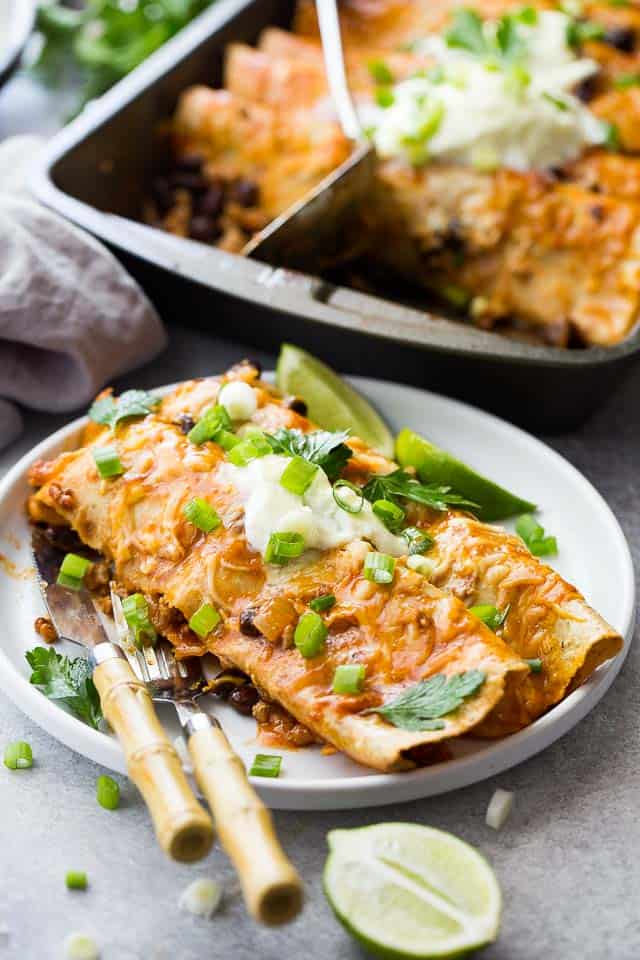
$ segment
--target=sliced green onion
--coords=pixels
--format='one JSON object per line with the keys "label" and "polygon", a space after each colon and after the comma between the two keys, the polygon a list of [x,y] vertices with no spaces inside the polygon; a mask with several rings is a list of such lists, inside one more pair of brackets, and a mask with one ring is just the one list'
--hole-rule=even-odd
{"label": "sliced green onion", "polygon": [[429,551],[434,546],[434,540],[427,532],[416,527],[407,527],[402,532],[402,536],[407,540],[409,555],[420,555]]}
{"label": "sliced green onion", "polygon": [[293,457],[284,470],[280,478],[280,485],[293,494],[301,496],[305,493],[313,481],[319,469],[318,465],[310,462],[297,455]]}
{"label": "sliced green onion", "polygon": [[339,694],[357,694],[361,692],[364,683],[366,672],[366,667],[362,664],[351,664],[349,665],[341,665],[337,667],[334,674],[332,688],[334,693]]}
{"label": "sliced green onion", "polygon": [[531,659],[525,659],[524,661],[529,667],[532,673],[538,673],[542,672],[543,666],[541,658],[533,658]]}
{"label": "sliced green onion", "polygon": [[73,890],[86,890],[88,885],[88,880],[86,872],[76,871],[69,871],[66,875],[65,880],[67,888]]}
{"label": "sliced green onion", "polygon": [[31,745],[24,741],[17,741],[8,744],[5,748],[4,757],[4,763],[7,768],[14,770],[31,768],[33,765],[33,757]]}
{"label": "sliced green onion", "polygon": [[186,504],[183,510],[184,515],[192,524],[203,532],[208,533],[220,526],[221,520],[214,508],[204,499],[199,497],[195,497]]}
{"label": "sliced green onion", "polygon": [[283,565],[290,560],[298,557],[304,552],[305,544],[303,536],[299,533],[283,531],[271,534],[266,549],[264,557],[265,562]]}
{"label": "sliced green onion", "polygon": [[309,606],[313,611],[319,613],[327,610],[333,607],[337,601],[335,595],[331,594],[328,594],[317,597],[310,601]]}
{"label": "sliced green onion", "polygon": [[279,776],[283,757],[275,755],[256,754],[253,763],[249,772],[250,776],[266,777],[275,778]]}
{"label": "sliced green onion", "polygon": [[393,532],[398,530],[404,520],[406,515],[404,510],[400,506],[389,500],[385,499],[379,499],[374,502],[372,508],[374,514],[379,517],[388,529]]}
{"label": "sliced green onion", "polygon": [[201,445],[207,441],[216,440],[218,435],[223,431],[232,432],[232,422],[227,412],[224,407],[219,404],[206,411],[187,435],[189,440],[196,445]]}
{"label": "sliced green onion", "polygon": [[[364,501],[364,493],[362,488],[353,483],[344,479],[339,479],[334,485],[332,490],[334,500],[339,507],[349,513],[354,515],[360,513],[363,507]],[[348,490],[359,499],[354,504],[352,496],[347,497],[343,494],[338,493],[341,490]]]}
{"label": "sliced green onion", "polygon": [[372,551],[367,554],[364,563],[363,572],[366,579],[379,584],[388,584],[392,582],[394,578],[395,566],[396,560],[392,557],[385,554]]}
{"label": "sliced green onion", "polygon": [[148,603],[141,593],[136,593],[125,597],[122,601],[123,614],[128,625],[133,631],[136,646],[140,649],[144,646],[154,646],[157,640],[157,633],[150,619]]}
{"label": "sliced green onion", "polygon": [[611,151],[616,151],[620,149],[620,134],[618,126],[615,123],[607,121],[602,121],[602,124],[604,136],[604,146]]}
{"label": "sliced green onion", "polygon": [[473,614],[479,619],[488,627],[495,632],[504,623],[509,611],[509,605],[502,611],[498,610],[495,606],[489,605],[478,605],[469,608],[469,612]]}
{"label": "sliced green onion", "polygon": [[389,85],[393,84],[394,80],[393,75],[387,64],[381,60],[376,60],[368,63],[368,70],[373,80],[378,84]]}
{"label": "sliced green onion", "polygon": [[440,296],[453,306],[459,309],[463,309],[467,307],[471,299],[471,296],[468,291],[461,287],[453,284],[446,284],[438,288],[438,292]]}
{"label": "sliced green onion", "polygon": [[326,638],[328,634],[328,628],[318,613],[310,611],[300,616],[294,635],[294,643],[304,658],[311,658],[317,656],[324,648]]}
{"label": "sliced green onion", "polygon": [[199,636],[203,638],[207,636],[220,622],[222,618],[217,609],[209,603],[205,603],[192,615],[188,622],[189,627]]}
{"label": "sliced green onion", "polygon": [[80,590],[82,586],[85,574],[92,565],[91,561],[74,553],[69,553],[65,556],[61,565],[57,579],[57,583],[62,586],[76,590]]}
{"label": "sliced green onion", "polygon": [[553,536],[546,536],[544,529],[531,514],[524,514],[517,519],[516,526],[516,532],[526,544],[533,555],[538,556],[554,555],[558,552],[557,539]]}
{"label": "sliced green onion", "polygon": [[120,788],[117,782],[109,776],[102,775],[97,778],[96,785],[96,797],[99,804],[104,808],[110,810],[114,810],[118,808],[120,801]]}
{"label": "sliced green onion", "polygon": [[101,477],[106,478],[120,475],[125,472],[115,445],[93,449],[93,458],[99,473]]}
{"label": "sliced green onion", "polygon": [[408,568],[420,574],[428,579],[431,578],[435,571],[435,563],[431,560],[419,554],[408,555],[406,563]]}
{"label": "sliced green onion", "polygon": [[626,89],[640,85],[640,73],[625,73],[617,76],[614,80],[615,87],[619,89]]}
{"label": "sliced green onion", "polygon": [[239,467],[247,466],[249,462],[267,455],[273,452],[272,448],[264,434],[260,432],[251,435],[234,446],[228,451],[227,455],[230,462]]}
{"label": "sliced green onion", "polygon": [[515,15],[518,20],[523,23],[530,26],[536,25],[538,21],[538,13],[536,9],[530,6],[527,6],[520,9]]}
{"label": "sliced green onion", "polygon": [[384,109],[391,107],[395,101],[395,96],[392,89],[387,86],[379,86],[375,92],[375,99],[378,106]]}
{"label": "sliced green onion", "polygon": [[237,445],[241,442],[240,438],[230,431],[228,430],[221,430],[216,436],[216,442],[227,452]]}

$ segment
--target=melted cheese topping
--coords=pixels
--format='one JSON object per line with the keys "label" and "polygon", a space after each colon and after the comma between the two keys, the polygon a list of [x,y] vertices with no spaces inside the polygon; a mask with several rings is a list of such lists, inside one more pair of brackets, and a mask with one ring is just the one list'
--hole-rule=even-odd
{"label": "melted cheese topping", "polygon": [[[291,458],[273,454],[251,461],[246,467],[239,467],[227,462],[220,465],[217,475],[234,486],[244,507],[245,536],[251,547],[264,554],[270,535],[276,532],[294,532],[302,535],[307,549],[326,550],[344,545],[355,540],[368,540],[380,551],[396,556],[409,553],[406,540],[391,533],[372,511],[371,504],[365,500],[357,513],[351,513],[339,507],[334,498],[331,485],[323,470],[319,468],[308,490],[301,496],[290,492],[280,484],[280,479]],[[340,497],[348,501],[351,491],[341,487]],[[353,493],[353,507],[359,506],[357,496]]]}
{"label": "melted cheese topping", "polygon": [[[587,146],[604,142],[607,134],[602,122],[571,93],[577,83],[597,72],[598,65],[590,59],[578,59],[566,42],[570,18],[559,11],[539,12],[536,25],[517,24],[526,50],[516,62],[498,61],[449,46],[443,36],[430,36],[419,44],[422,51],[433,57],[437,68],[394,86],[392,106],[373,110],[362,118],[373,128],[373,139],[378,153],[385,157],[402,156],[418,166],[431,158],[470,166],[489,171],[501,166],[522,170],[556,167],[578,155]],[[495,24],[485,23],[485,32],[495,31]]]}

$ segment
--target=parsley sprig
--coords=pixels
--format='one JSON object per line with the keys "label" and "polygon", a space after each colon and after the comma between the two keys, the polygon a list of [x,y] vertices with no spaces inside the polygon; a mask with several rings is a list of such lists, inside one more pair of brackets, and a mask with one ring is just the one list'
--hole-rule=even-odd
{"label": "parsley sprig", "polygon": [[321,430],[305,433],[296,429],[281,428],[271,435],[267,435],[267,439],[274,452],[287,455],[293,457],[298,456],[311,463],[319,465],[327,475],[330,481],[337,479],[353,454],[351,448],[343,442],[348,438],[348,431],[332,432]]}
{"label": "parsley sprig", "polygon": [[503,63],[510,63],[525,57],[527,52],[526,42],[519,29],[522,24],[534,25],[537,19],[534,9],[525,7],[519,13],[505,14],[499,19],[494,33],[486,29],[483,21],[477,11],[469,8],[462,8],[455,11],[451,25],[445,34],[445,41],[449,47],[460,49],[480,58],[495,59]]}
{"label": "parsley sprig", "polygon": [[143,417],[153,412],[160,403],[160,397],[144,390],[127,390],[118,398],[109,395],[96,400],[89,410],[88,416],[93,421],[110,427],[114,429],[120,421],[135,417]]}
{"label": "parsley sprig", "polygon": [[465,700],[479,691],[486,679],[486,673],[478,670],[470,670],[447,677],[445,674],[437,674],[427,680],[421,681],[404,692],[395,699],[380,707],[367,711],[377,713],[394,726],[410,731],[423,731],[444,729],[446,725],[442,718],[456,711]]}
{"label": "parsley sprig", "polygon": [[24,654],[33,671],[29,681],[50,699],[64,703],[74,714],[94,729],[98,729],[102,716],[102,711],[98,694],[92,679],[92,669],[85,657],[71,658],[58,654],[53,648],[36,647]]}
{"label": "parsley sprig", "polygon": [[389,474],[372,476],[363,489],[364,497],[371,502],[379,500],[389,500],[395,503],[399,499],[406,499],[439,511],[445,511],[448,507],[453,506],[471,510],[478,509],[478,505],[453,491],[450,486],[433,483],[424,485],[401,468]]}

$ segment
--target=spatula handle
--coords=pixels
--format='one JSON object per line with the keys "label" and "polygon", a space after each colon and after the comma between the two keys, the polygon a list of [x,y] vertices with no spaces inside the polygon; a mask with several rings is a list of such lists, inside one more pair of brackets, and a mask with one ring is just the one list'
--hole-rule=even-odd
{"label": "spatula handle", "polygon": [[94,648],[93,654],[96,665],[92,677],[99,694],[104,715],[117,735],[125,754],[129,776],[139,789],[149,810],[160,845],[172,859],[182,862],[193,862],[205,856],[211,847],[214,835],[211,818],[198,803],[188,783],[179,758],[157,717],[147,689],[136,677],[120,650],[109,642]]}
{"label": "spatula handle", "polygon": [[201,713],[202,722],[189,739],[189,748],[197,781],[211,808],[221,843],[236,868],[249,912],[260,922],[269,925],[279,925],[292,920],[301,910],[303,899],[303,890],[300,878],[280,846],[270,814],[250,784],[242,761],[235,753],[221,727],[212,724],[207,716]]}

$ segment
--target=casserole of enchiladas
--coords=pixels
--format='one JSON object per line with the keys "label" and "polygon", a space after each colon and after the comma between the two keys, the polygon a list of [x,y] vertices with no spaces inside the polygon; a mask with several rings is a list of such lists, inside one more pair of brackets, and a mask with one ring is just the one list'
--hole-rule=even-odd
{"label": "casserole of enchiladas", "polygon": [[[292,743],[320,741],[363,764],[382,771],[406,770],[445,757],[446,743],[467,733],[494,738],[525,727],[563,698],[621,649],[622,639],[586,602],[577,590],[530,552],[519,538],[473,518],[473,505],[447,487],[422,483],[352,436],[317,430],[298,405],[281,395],[245,362],[221,377],[185,382],[162,398],[103,395],[95,404],[80,447],[31,468],[30,519],[66,536],[70,527],[83,545],[101,553],[108,570],[96,585],[114,578],[122,595],[141,597],[153,631],[167,637],[182,658],[215,654],[225,676],[256,688],[255,717],[292,734]],[[492,630],[477,614],[479,605],[493,605],[503,616]]]}
{"label": "casserole of enchiladas", "polygon": [[[348,0],[341,5],[348,74],[362,121],[378,152],[377,172],[369,196],[357,213],[357,228],[327,253],[327,263],[366,288],[391,275],[406,285],[412,300],[434,296],[475,325],[560,346],[610,345],[621,341],[637,323],[640,285],[637,126],[640,79],[638,36],[640,16],[635,4],[519,4],[509,0],[482,2],[464,10],[447,0],[440,3]],[[223,91],[197,86],[183,92],[170,126],[173,167],[157,179],[146,219],[164,229],[239,253],[251,236],[305,195],[346,159],[352,149],[336,122],[328,95],[313,3],[301,0],[291,33],[274,27],[263,31],[255,47],[234,43],[227,50]]]}

